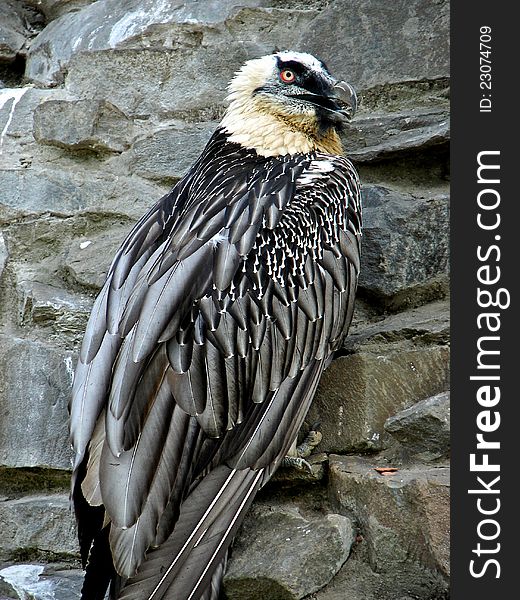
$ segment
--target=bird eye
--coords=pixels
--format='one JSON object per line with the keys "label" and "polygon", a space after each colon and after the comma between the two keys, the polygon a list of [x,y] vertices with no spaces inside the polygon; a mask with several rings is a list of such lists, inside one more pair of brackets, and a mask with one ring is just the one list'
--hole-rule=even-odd
{"label": "bird eye", "polygon": [[294,82],[296,77],[295,76],[294,72],[288,69],[284,69],[286,70],[281,71],[280,76],[281,80],[285,83],[290,83]]}

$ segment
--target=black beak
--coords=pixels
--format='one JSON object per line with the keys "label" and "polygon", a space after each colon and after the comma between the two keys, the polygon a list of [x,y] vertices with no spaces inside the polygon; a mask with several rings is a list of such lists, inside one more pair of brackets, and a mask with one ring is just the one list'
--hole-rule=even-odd
{"label": "black beak", "polygon": [[309,102],[317,107],[328,122],[334,123],[338,126],[346,122],[350,122],[357,108],[357,96],[352,86],[346,82],[342,81],[338,81],[331,87],[329,87],[327,92],[322,94],[310,93],[293,95],[295,98]]}
{"label": "black beak", "polygon": [[339,113],[342,114],[347,122],[351,121],[357,109],[357,96],[352,86],[344,81],[338,81],[333,88],[333,96],[337,99],[337,103],[339,106]]}

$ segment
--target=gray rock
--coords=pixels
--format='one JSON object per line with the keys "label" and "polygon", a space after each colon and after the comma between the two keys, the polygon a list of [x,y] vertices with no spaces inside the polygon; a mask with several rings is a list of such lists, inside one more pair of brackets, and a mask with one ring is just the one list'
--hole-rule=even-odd
{"label": "gray rock", "polygon": [[358,163],[369,162],[386,158],[394,154],[405,151],[422,149],[448,142],[450,135],[448,107],[444,108],[415,108],[398,113],[386,113],[370,111],[366,116],[358,115],[343,133],[344,146],[349,157]]}
{"label": "gray rock", "polygon": [[[20,154],[19,142],[23,141],[16,138],[22,138],[24,132],[13,131],[12,123],[21,121],[17,118],[20,111],[16,109],[22,104],[22,100],[29,90],[29,88],[5,88],[0,90],[0,169],[17,168],[21,167],[18,160],[18,154]],[[32,114],[30,118],[32,124]]]}
{"label": "gray rock", "polygon": [[[284,12],[285,20],[281,22],[278,14],[271,16],[275,11],[267,9],[244,10],[244,6],[254,8],[263,3],[258,0],[244,0],[221,3],[208,0],[192,3],[178,1],[165,3],[158,0],[131,0],[123,4],[118,0],[103,0],[85,7],[79,11],[66,14],[52,22],[33,42],[29,53],[26,74],[32,80],[44,85],[60,82],[72,58],[82,53],[96,53],[103,50],[122,48],[143,49],[148,48],[173,51],[181,58],[177,62],[179,66],[195,66],[189,58],[192,51],[202,49],[202,54],[215,54],[215,42],[224,37],[229,50],[229,42],[233,40],[234,26],[239,30],[237,36],[239,40],[260,41],[264,52],[289,36],[295,39],[300,26],[310,19],[298,21],[293,14],[303,13],[304,18],[309,11]],[[204,63],[192,73],[196,73],[199,81],[202,75],[209,82],[222,72],[215,69],[207,73]],[[186,77],[189,71],[184,71],[179,79],[172,70],[171,75],[179,82],[190,83],[193,92],[192,77]],[[132,77],[132,72],[128,71],[126,75]],[[106,76],[113,77],[108,70]],[[228,54],[223,60],[231,59]]]}
{"label": "gray rock", "polygon": [[76,101],[56,100],[46,102],[38,106],[34,114],[34,137],[38,142],[72,150],[85,150],[121,152],[128,148],[133,137],[134,128],[132,123],[122,111],[112,104],[104,100],[84,100]]}
{"label": "gray rock", "polygon": [[19,211],[36,212],[43,212],[50,211],[54,213],[68,214],[86,207],[92,189],[83,190],[76,182],[78,176],[57,170],[49,170],[43,173],[36,169],[30,169],[23,171],[12,170],[1,173],[4,184],[0,189],[0,203],[12,207]]}
{"label": "gray rock", "polygon": [[384,429],[402,444],[408,452],[420,458],[429,460],[436,459],[449,453],[450,443],[450,395],[448,391],[435,396],[425,399],[391,417],[385,422]]}
{"label": "gray rock", "polygon": [[363,247],[361,271],[359,282],[360,289],[367,293],[385,307],[394,310],[436,298],[445,293],[448,288],[449,250],[449,207],[447,194],[439,193],[424,197],[416,197],[375,185],[366,185],[363,189],[364,219]]}
{"label": "gray rock", "polygon": [[119,246],[130,230],[127,224],[107,230],[86,238],[80,238],[72,241],[64,257],[63,267],[68,277],[81,286],[87,289],[97,291],[102,287],[109,267]]}
{"label": "gray rock", "polygon": [[[240,2],[242,9],[233,2],[218,3],[208,1],[195,4],[185,4],[177,11],[170,11],[160,22],[150,26],[149,32],[153,39],[138,36],[139,27],[131,20],[142,13],[146,18],[157,19],[159,15],[140,10],[130,14],[126,8],[118,14],[124,26],[115,28],[117,41],[113,45],[89,41],[90,49],[72,55],[67,66],[66,89],[80,98],[106,98],[130,116],[158,115],[162,118],[181,117],[193,121],[217,119],[221,113],[228,83],[238,66],[248,59],[271,53],[278,47],[290,46],[292,40],[296,40],[301,29],[316,13],[311,10],[291,10],[272,8],[244,8],[244,3],[253,5],[258,2]],[[101,3],[95,3],[90,9],[104,12],[98,14],[96,41],[98,34],[110,37],[110,27],[105,24],[107,14]],[[119,40],[119,33],[123,30],[134,33],[128,41]],[[41,69],[46,72],[49,55],[42,51]],[[54,44],[53,40],[47,40],[48,44],[41,46],[46,50]],[[30,72],[34,65],[29,57],[28,68]],[[40,75],[34,73],[35,80],[40,81]],[[70,34],[64,38],[70,43]],[[49,73],[43,73],[43,81]],[[101,71],[105,76],[98,78]],[[57,60],[52,53],[51,60]],[[38,51],[34,43],[32,49]]]}
{"label": "gray rock", "polygon": [[74,557],[78,555],[78,545],[76,535],[74,518],[70,509],[70,501],[67,494],[55,494],[53,495],[27,496],[17,499],[0,502],[0,524],[3,534],[0,543],[0,556],[5,560],[22,550],[31,550],[37,549],[43,553]]}
{"label": "gray rock", "polygon": [[417,347],[402,343],[391,344],[382,344],[367,351],[363,351],[334,360],[321,379],[317,393],[306,419],[307,426],[319,421],[323,436],[319,451],[347,452],[373,450],[380,450],[389,446],[391,439],[384,429],[385,420],[398,411],[420,400],[449,388],[449,349],[443,346]]}
{"label": "gray rock", "polygon": [[19,467],[48,467],[60,469],[70,469],[71,452],[68,437],[68,417],[67,406],[70,394],[75,360],[71,352],[57,350],[50,345],[0,334],[0,413],[3,417],[0,421],[0,466]]}
{"label": "gray rock", "polygon": [[[450,305],[449,300],[440,300],[385,317],[380,317],[376,320],[353,322],[344,344],[345,351],[353,352],[374,347],[380,347],[382,343],[391,343],[409,340],[415,344],[448,344],[450,337]],[[357,302],[361,307],[363,302]]]}
{"label": "gray rock", "polygon": [[26,171],[7,171],[1,174],[4,184],[0,190],[0,203],[20,211],[35,212],[44,212],[49,211],[60,214],[71,213],[86,207],[90,198],[92,189],[84,190],[76,183],[77,175],[51,170],[43,174],[34,168]]}
{"label": "gray rock", "polygon": [[84,332],[93,301],[91,297],[79,294],[73,294],[61,288],[33,281],[21,281],[18,287],[21,296],[20,325],[51,325],[54,332],[59,335],[69,335],[81,336]]}
{"label": "gray rock", "polygon": [[[93,226],[89,218],[79,216],[74,218],[63,218],[47,215],[44,216],[20,218],[5,229],[6,240],[10,250],[9,272],[10,279],[5,279],[5,292],[12,302],[9,311],[12,317],[11,322],[14,326],[22,325],[30,327],[36,324],[32,319],[32,303],[39,303],[39,295],[45,303],[63,304],[56,296],[60,296],[60,289],[65,294],[64,283],[60,275],[61,254],[70,242],[71,238],[82,235],[92,230]],[[39,324],[44,324],[42,309],[43,305],[37,308]],[[32,281],[42,286],[31,292]],[[66,304],[70,299],[65,296],[63,309],[66,310]],[[55,318],[60,318],[56,307]],[[47,317],[51,318],[51,314],[47,311]],[[45,285],[51,286],[45,291]],[[91,215],[93,220],[98,215]]]}
{"label": "gray rock", "polygon": [[7,248],[4,236],[0,230],[0,279],[2,275],[9,256],[8,248]]}
{"label": "gray rock", "polygon": [[53,100],[73,100],[71,96],[66,90],[58,88],[52,89],[39,89],[28,85],[23,87],[7,88],[0,91],[0,124],[3,131],[8,122],[8,128],[5,132],[7,138],[11,137],[19,142],[26,143],[32,139],[33,135],[33,114],[41,103]]}
{"label": "gray rock", "polygon": [[22,214],[31,213],[52,213],[65,216],[84,210],[105,215],[114,214],[138,218],[164,194],[167,188],[162,188],[138,178],[112,174],[108,172],[86,172],[80,169],[72,170],[69,165],[67,169],[35,167],[21,171],[8,170],[0,173],[4,184],[0,188],[0,204],[13,209]]}
{"label": "gray rock", "polygon": [[31,87],[20,87],[18,88],[6,88],[0,91],[0,175],[3,169],[18,170],[27,168],[32,162],[34,158],[34,151],[31,145],[35,145],[33,135],[33,113],[41,102],[52,99],[64,99],[70,96],[64,89],[42,90]]}
{"label": "gray rock", "polygon": [[371,457],[340,456],[330,455],[329,460],[329,497],[339,511],[352,517],[359,526],[368,563],[375,572],[383,574],[398,574],[405,567],[411,568],[415,566],[419,577],[429,571],[439,574],[445,579],[449,576],[449,535],[450,529],[449,468],[444,467],[412,466],[408,468],[399,468],[394,472],[379,473],[375,468],[387,468],[393,465],[379,464]]}
{"label": "gray rock", "polygon": [[355,117],[366,118],[372,114],[385,115],[393,119],[397,118],[401,115],[409,114],[412,124],[423,119],[440,122],[442,116],[449,117],[450,82],[449,76],[439,78],[415,80],[404,80],[397,82],[378,84],[366,89],[358,90],[358,110]]}
{"label": "gray rock", "polygon": [[301,35],[301,49],[319,55],[332,70],[351,82],[359,90],[382,84],[414,80],[435,79],[449,76],[449,2],[445,0],[413,0],[396,0],[390,3],[382,3],[377,0],[356,0],[348,3],[348,11],[342,1],[331,2]]}
{"label": "gray rock", "polygon": [[241,531],[236,540],[225,578],[225,590],[229,600],[297,600],[317,590],[330,581],[348,557],[355,535],[349,518],[336,514],[303,514],[292,505],[256,505],[249,513]]}
{"label": "gray rock", "polygon": [[386,573],[381,573],[373,571],[368,564],[351,556],[331,583],[311,598],[315,600],[448,600],[449,595],[445,578],[435,572],[428,569],[421,570],[417,565],[409,566],[403,564],[398,572]]}
{"label": "gray rock", "polygon": [[[221,43],[214,48],[205,50],[193,55],[154,49],[127,49],[103,50],[76,55],[71,59],[66,79],[66,89],[80,98],[107,98],[128,115],[141,118],[156,115],[162,119],[176,117],[186,118],[192,121],[215,119],[221,114],[228,82],[237,66],[256,54],[254,45],[249,42],[238,42],[232,45]],[[97,78],[99,72],[105,72],[106,76],[96,81],[96,88],[92,89],[92,80]],[[197,85],[193,83],[193,72],[197,73]]]}
{"label": "gray rock", "polygon": [[146,137],[136,141],[129,153],[129,170],[136,175],[149,179],[172,183],[180,178],[189,170],[204,148],[211,135],[217,126],[216,122],[196,124],[185,124],[177,122],[170,127],[156,131]]}
{"label": "gray rock", "polygon": [[29,33],[25,25],[23,17],[23,8],[20,3],[13,0],[4,0],[0,6],[0,63],[13,61],[22,50]]}
{"label": "gray rock", "polygon": [[91,4],[98,0],[36,0],[39,8],[45,16],[47,23],[48,23],[66,13],[79,10],[89,4]]}

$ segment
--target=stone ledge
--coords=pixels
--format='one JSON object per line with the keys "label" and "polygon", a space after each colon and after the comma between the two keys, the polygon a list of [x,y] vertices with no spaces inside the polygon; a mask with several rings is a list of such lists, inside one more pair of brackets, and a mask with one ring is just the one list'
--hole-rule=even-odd
{"label": "stone ledge", "polygon": [[75,359],[72,352],[60,350],[49,344],[0,334],[0,411],[2,415],[0,422],[0,466],[15,467],[48,467],[58,469],[70,469],[72,455],[68,438],[68,414],[67,407],[71,390]]}
{"label": "stone ledge", "polygon": [[225,579],[225,591],[230,600],[298,600],[322,587],[330,581],[348,557],[355,535],[350,519],[337,514],[302,513],[293,505],[274,505],[255,504],[247,516],[242,529],[236,539]]}
{"label": "stone ledge", "polygon": [[33,133],[36,140],[42,144],[52,145],[73,151],[86,150],[97,152],[122,152],[129,147],[133,138],[134,128],[132,121],[112,103],[105,100],[50,100],[39,105],[34,112],[34,124]]}
{"label": "stone ledge", "polygon": [[383,428],[401,443],[404,453],[408,456],[413,456],[417,459],[424,461],[429,461],[448,456],[450,449],[450,392],[445,392],[423,400],[387,419]]}
{"label": "stone ledge", "polygon": [[305,422],[309,428],[312,423],[319,422],[323,438],[318,450],[326,452],[338,452],[375,451],[388,447],[391,441],[389,434],[384,430],[384,423],[388,417],[420,400],[449,389],[449,349],[445,346],[414,346],[398,344],[381,344],[376,348],[337,358],[324,373]]}
{"label": "stone ledge", "polygon": [[67,494],[27,496],[17,499],[0,502],[0,521],[2,532],[2,538],[0,542],[0,556],[5,560],[23,551],[28,552],[38,552],[50,559],[54,556],[64,556],[77,557],[79,550],[75,528],[75,522],[70,507],[70,502]]}
{"label": "stone ledge", "polygon": [[379,472],[375,469],[394,467],[386,462],[377,463],[377,458],[329,455],[329,497],[336,510],[353,518],[360,528],[366,547],[367,558],[372,569],[380,573],[397,573],[404,566],[412,567],[416,564],[420,573],[426,569],[440,574],[444,577],[449,577],[449,539],[450,527],[449,468],[444,466],[433,467],[416,464],[405,467],[395,467],[395,471]]}

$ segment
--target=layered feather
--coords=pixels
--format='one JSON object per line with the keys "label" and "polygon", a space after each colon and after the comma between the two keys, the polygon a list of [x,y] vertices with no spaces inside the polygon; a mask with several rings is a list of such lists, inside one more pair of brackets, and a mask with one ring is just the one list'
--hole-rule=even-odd
{"label": "layered feather", "polygon": [[344,158],[315,153],[265,158],[228,141],[222,130],[217,131],[190,173],[133,228],[114,260],[90,319],[77,369],[71,411],[71,438],[76,452],[74,497],[83,538],[83,555],[90,554],[85,599],[105,593],[96,588],[93,571],[109,550],[112,561],[99,585],[112,581],[112,596],[125,599],[214,598],[229,545],[256,491],[267,481],[297,435],[326,363],[342,342],[350,323],[359,266],[360,218],[359,184],[353,166]]}

